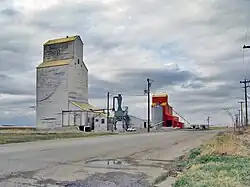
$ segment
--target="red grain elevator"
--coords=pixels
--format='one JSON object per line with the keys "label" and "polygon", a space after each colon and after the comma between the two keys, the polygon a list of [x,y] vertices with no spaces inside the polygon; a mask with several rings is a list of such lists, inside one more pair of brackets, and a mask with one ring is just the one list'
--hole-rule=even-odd
{"label": "red grain elevator", "polygon": [[157,94],[152,96],[152,121],[153,125],[159,124],[159,123],[163,122],[163,126],[166,127],[180,128],[184,128],[184,123],[183,123],[179,121],[179,117],[173,115],[173,110],[172,106],[169,105],[168,100],[168,95],[166,94]]}

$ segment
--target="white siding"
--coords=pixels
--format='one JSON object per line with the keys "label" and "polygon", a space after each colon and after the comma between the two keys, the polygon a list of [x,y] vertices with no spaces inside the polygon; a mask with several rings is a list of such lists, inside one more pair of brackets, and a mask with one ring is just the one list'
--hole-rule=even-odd
{"label": "white siding", "polygon": [[83,44],[79,37],[78,36],[74,43],[74,58],[79,59],[82,61],[83,59]]}
{"label": "white siding", "polygon": [[54,61],[68,59],[73,59],[74,57],[74,42],[66,42],[64,43],[63,43],[47,45],[44,46],[44,54],[43,61]]}
{"label": "white siding", "polygon": [[95,123],[94,121],[95,127],[95,129],[93,130],[98,131],[107,131],[107,118],[101,116],[97,116],[96,118],[95,116]]}
{"label": "white siding", "polygon": [[[71,112],[64,112],[63,117],[63,125],[64,127],[71,126],[87,126],[87,125],[91,126],[92,122],[92,117],[96,116],[95,115],[94,113],[83,111],[81,111],[81,109],[74,105],[70,102],[69,105],[69,111],[73,111]],[[89,121],[88,123],[88,118],[90,118]]]}
{"label": "white siding", "polygon": [[41,68],[37,69],[37,83],[36,87],[37,101],[36,106],[37,106],[36,110],[37,114],[36,118],[37,124],[37,128],[54,128],[62,126],[62,116],[61,114],[62,110],[68,110],[68,66],[58,66],[56,67]]}
{"label": "white siding", "polygon": [[88,72],[83,64],[83,62],[77,59],[74,60],[74,61],[70,63],[69,68],[69,101],[72,101],[84,103],[88,103]]}
{"label": "white siding", "polygon": [[135,128],[140,128],[140,129],[144,128],[144,122],[146,122],[146,120],[141,119],[134,116],[130,116],[129,114],[130,120],[130,125]]}

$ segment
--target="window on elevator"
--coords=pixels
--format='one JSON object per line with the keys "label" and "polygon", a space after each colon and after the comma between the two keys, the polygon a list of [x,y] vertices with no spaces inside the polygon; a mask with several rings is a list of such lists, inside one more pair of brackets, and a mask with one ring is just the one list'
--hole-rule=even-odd
{"label": "window on elevator", "polygon": [[105,119],[101,119],[101,124],[104,124],[105,123]]}

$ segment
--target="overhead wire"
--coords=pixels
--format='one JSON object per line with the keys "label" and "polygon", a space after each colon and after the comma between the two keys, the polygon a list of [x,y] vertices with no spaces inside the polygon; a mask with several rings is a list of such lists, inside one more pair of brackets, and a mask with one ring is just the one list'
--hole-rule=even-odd
{"label": "overhead wire", "polygon": [[175,110],[172,108],[173,112],[174,112],[181,118],[186,122],[189,124],[192,124],[182,116]]}

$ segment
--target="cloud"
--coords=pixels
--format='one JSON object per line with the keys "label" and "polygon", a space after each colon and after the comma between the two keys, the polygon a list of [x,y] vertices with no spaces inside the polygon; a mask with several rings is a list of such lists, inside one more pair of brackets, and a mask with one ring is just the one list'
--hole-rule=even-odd
{"label": "cloud", "polygon": [[90,91],[89,96],[92,98],[101,97],[108,92],[117,93],[121,93],[125,95],[142,95],[147,87],[146,81],[148,77],[155,82],[152,83],[152,88],[155,90],[162,88],[163,86],[167,86],[171,87],[172,85],[181,84],[195,77],[191,72],[178,70],[160,69],[124,69],[116,75],[118,79],[110,81],[99,79],[95,76],[90,75]]}
{"label": "cloud", "polygon": [[[35,89],[34,82],[35,82],[33,78],[34,76],[33,71],[31,72],[27,72],[24,74],[21,73],[17,74],[10,75],[0,74],[0,80],[1,78],[0,87],[0,93],[4,94],[15,95],[34,95],[35,93]],[[32,75],[31,77],[27,76],[28,74]]]}
{"label": "cloud", "polygon": [[[250,14],[249,10],[250,2],[245,0],[236,1],[232,0],[209,1],[193,0],[180,0],[170,1],[158,0],[154,1],[150,0],[118,0],[114,1],[100,0],[78,0],[73,3],[69,0],[51,0],[46,3],[42,0],[18,0],[8,1],[0,1],[0,24],[1,28],[0,39],[0,94],[20,97],[26,95],[35,96],[35,68],[42,60],[42,45],[46,40],[58,37],[80,34],[85,44],[84,49],[84,59],[89,70],[91,102],[101,107],[105,107],[105,98],[108,91],[115,93],[121,92],[124,96],[124,100],[134,115],[145,118],[147,113],[145,99],[134,95],[142,95],[146,85],[146,77],[154,80],[152,87],[152,93],[167,92],[171,103],[180,113],[193,122],[203,122],[207,115],[211,115],[211,123],[231,123],[231,119],[227,117],[226,113],[220,110],[223,105],[238,107],[237,98],[242,97],[243,93],[239,81],[245,77],[250,77],[249,70],[250,51],[245,51],[243,60],[242,46],[250,42],[246,35],[246,31],[250,24]],[[9,110],[9,106],[0,99],[1,111]],[[28,110],[31,103],[24,100],[24,104],[17,104]]]}
{"label": "cloud", "polygon": [[18,95],[4,94],[0,94],[0,104],[1,102],[0,111],[1,111],[0,116],[0,125],[6,124],[23,125],[34,125],[35,121],[35,114],[34,110],[35,109],[29,108],[34,105],[35,101],[35,97],[31,95]]}

